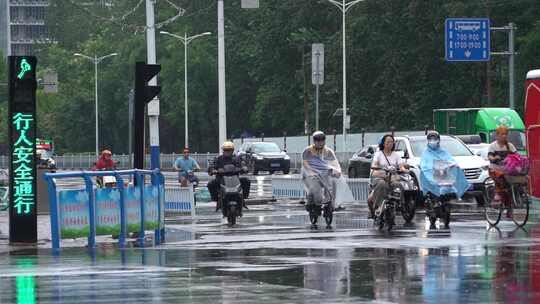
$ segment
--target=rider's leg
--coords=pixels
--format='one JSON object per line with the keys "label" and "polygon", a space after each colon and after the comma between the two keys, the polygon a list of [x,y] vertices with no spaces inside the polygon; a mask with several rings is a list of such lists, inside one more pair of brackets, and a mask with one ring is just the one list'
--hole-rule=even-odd
{"label": "rider's leg", "polygon": [[211,195],[211,199],[214,201],[217,201],[218,199],[218,192],[219,184],[216,178],[207,183],[207,185],[208,189]]}
{"label": "rider's leg", "polygon": [[372,207],[374,211],[375,210],[381,205],[390,188],[384,179],[375,179],[372,194],[373,200],[372,198],[373,205]]}
{"label": "rider's leg", "polygon": [[508,185],[505,179],[504,178],[504,172],[497,170],[490,170],[489,173],[490,177],[494,180],[495,184],[495,196],[494,200],[495,202],[500,204],[501,203],[506,204],[504,205],[508,207],[508,206],[510,202],[508,192]]}
{"label": "rider's leg", "polygon": [[184,176],[180,176],[179,180],[181,188],[182,187],[187,187],[188,185],[188,181],[186,177]]}
{"label": "rider's leg", "polygon": [[314,204],[317,205],[321,205],[323,197],[322,196],[320,183],[318,179],[313,177],[308,177],[304,179],[304,180],[307,190],[307,201],[308,205]]}
{"label": "rider's leg", "polygon": [[240,177],[241,186],[243,191],[243,195],[244,199],[250,198],[249,197],[250,191],[250,187],[251,183],[249,179],[245,177]]}
{"label": "rider's leg", "polygon": [[211,197],[212,201],[216,201],[217,203],[218,199],[219,183],[217,179],[214,179],[209,182],[208,181],[207,187],[211,195]]}
{"label": "rider's leg", "polygon": [[223,206],[221,206],[221,210],[222,210],[223,217],[226,217],[227,215],[228,210],[227,203],[227,202],[224,198],[223,200]]}
{"label": "rider's leg", "polygon": [[335,178],[331,178],[329,183],[331,188],[330,190],[332,197],[332,208],[335,209],[336,207],[335,200],[337,192],[337,181]]}

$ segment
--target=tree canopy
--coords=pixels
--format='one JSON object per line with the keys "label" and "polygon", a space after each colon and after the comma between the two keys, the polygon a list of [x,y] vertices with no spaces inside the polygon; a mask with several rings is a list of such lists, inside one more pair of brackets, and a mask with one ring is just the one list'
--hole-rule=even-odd
{"label": "tree canopy", "polygon": [[[486,63],[451,63],[444,60],[444,21],[450,17],[490,17],[492,26],[502,26],[512,22],[517,25],[516,103],[519,111],[523,108],[525,75],[528,70],[540,67],[540,2],[536,0],[492,0],[480,1],[458,0],[367,0],[352,7],[347,15],[347,96],[351,117],[351,132],[367,131],[384,131],[392,127],[409,130],[422,129],[432,121],[433,108],[503,106],[508,105],[508,59],[501,56],[491,57],[489,78]],[[239,0],[225,1],[226,65],[228,135],[238,137],[244,133],[269,136],[300,135],[304,132],[304,98],[309,99],[310,127],[314,126],[314,88],[311,84],[311,43],[325,43],[325,83],[321,86],[320,109],[320,123],[323,130],[341,129],[341,119],[331,116],[342,104],[342,77],[341,12],[326,0],[260,0],[260,9],[241,9]],[[144,32],[139,29],[145,24],[144,4],[134,10],[138,1],[111,1],[113,6],[85,5],[73,0],[54,0],[48,10],[47,24],[57,43],[44,46],[37,50],[39,72],[51,68],[58,72],[59,92],[55,94],[38,93],[38,135],[54,139],[59,152],[77,152],[94,151],[94,70],[90,61],[72,55],[76,52],[99,57],[116,51],[119,56],[106,59],[99,66],[99,99],[100,141],[102,146],[112,148],[115,153],[128,152],[128,93],[134,86],[135,61],[146,61],[146,45]],[[209,31],[214,34],[193,41],[188,48],[188,84],[191,148],[198,152],[215,151],[218,144],[217,11],[216,0],[170,0],[186,10],[185,15],[159,29],[182,35],[186,32],[191,35]],[[162,152],[180,151],[184,141],[184,49],[180,41],[156,32],[157,61],[162,67],[159,77],[161,91],[160,141]],[[156,20],[164,20],[175,15],[175,9],[165,1],[156,1]],[[492,40],[492,50],[503,51],[508,47],[506,33],[494,32]],[[5,116],[7,89],[0,86],[0,112]],[[5,62],[0,67],[0,83],[6,80]],[[5,139],[7,123],[0,124],[0,138]],[[488,77],[491,84],[491,100],[487,94]]]}

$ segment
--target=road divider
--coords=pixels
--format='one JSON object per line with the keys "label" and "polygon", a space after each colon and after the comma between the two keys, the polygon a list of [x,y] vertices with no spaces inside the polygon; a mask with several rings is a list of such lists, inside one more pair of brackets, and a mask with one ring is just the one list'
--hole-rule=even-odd
{"label": "road divider", "polygon": [[165,187],[165,216],[171,216],[184,215],[189,214],[193,218],[195,218],[196,214],[195,202],[194,197],[194,192],[192,187],[181,187],[178,186],[174,187]]}

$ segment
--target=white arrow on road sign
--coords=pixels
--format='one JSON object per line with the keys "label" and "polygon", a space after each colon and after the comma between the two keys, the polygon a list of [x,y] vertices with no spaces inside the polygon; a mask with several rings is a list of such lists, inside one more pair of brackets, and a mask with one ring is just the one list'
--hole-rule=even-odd
{"label": "white arrow on road sign", "polygon": [[470,52],[472,51],[467,50],[465,53],[465,55],[468,59],[470,57],[472,53]]}

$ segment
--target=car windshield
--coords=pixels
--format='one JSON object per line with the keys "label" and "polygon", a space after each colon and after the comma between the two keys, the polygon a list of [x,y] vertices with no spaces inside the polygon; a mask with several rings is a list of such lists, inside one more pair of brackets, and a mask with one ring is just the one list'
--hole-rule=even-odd
{"label": "car windshield", "polygon": [[[524,132],[523,131],[515,130],[510,130],[508,134],[508,141],[512,143],[516,148],[518,150],[525,150],[526,144],[526,137]],[[494,141],[496,137],[496,132],[492,132],[491,131],[490,136]]]}
{"label": "car windshield", "polygon": [[[459,141],[453,138],[449,137],[442,137],[441,140],[441,147],[447,151],[453,156],[469,156],[473,155],[469,149],[463,144]],[[414,156],[420,157],[427,146],[427,141],[426,137],[421,139],[417,139],[411,140],[411,145]]]}
{"label": "car windshield", "polygon": [[258,143],[253,145],[253,152],[258,153],[277,153],[281,152],[281,150],[277,144],[275,143]]}

